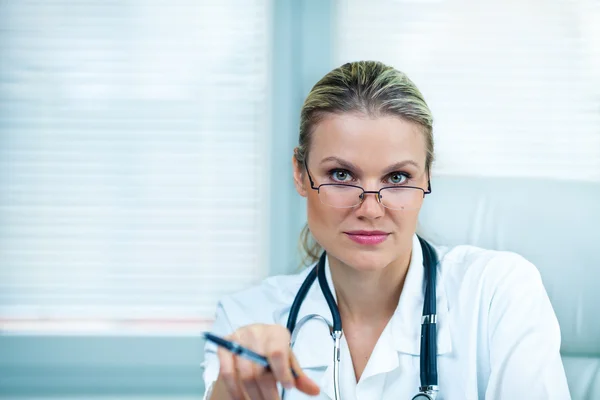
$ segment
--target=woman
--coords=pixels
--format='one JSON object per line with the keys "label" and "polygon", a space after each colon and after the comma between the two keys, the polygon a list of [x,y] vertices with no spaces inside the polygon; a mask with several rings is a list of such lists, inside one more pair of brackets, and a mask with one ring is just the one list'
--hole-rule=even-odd
{"label": "woman", "polygon": [[[403,73],[377,62],[356,62],[343,65],[327,74],[311,91],[302,107],[299,143],[292,158],[296,191],[307,199],[307,228],[304,239],[305,249],[314,264],[325,249],[324,270],[339,311],[343,327],[339,381],[341,399],[412,399],[420,385],[421,322],[426,282],[422,247],[416,232],[419,211],[426,194],[431,193],[430,174],[433,158],[432,115],[419,90]],[[536,267],[514,253],[483,250],[472,246],[435,247],[438,260],[436,274],[438,400],[489,399],[570,399],[559,351],[560,329]],[[285,399],[334,398],[332,343],[327,326],[316,317],[303,324],[290,350],[290,335],[285,325],[296,294],[312,267],[294,276],[271,277],[261,285],[221,300],[212,333],[225,337],[269,358],[270,371],[207,343],[205,354],[206,399],[280,399],[280,388],[285,388]],[[299,312],[298,320],[311,314],[332,317],[318,283],[311,286]]]}

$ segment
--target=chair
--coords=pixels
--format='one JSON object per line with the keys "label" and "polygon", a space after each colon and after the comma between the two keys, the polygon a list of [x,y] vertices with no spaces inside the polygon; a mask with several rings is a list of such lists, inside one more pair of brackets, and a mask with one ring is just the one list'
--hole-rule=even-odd
{"label": "chair", "polygon": [[432,181],[432,194],[427,196],[419,218],[419,233],[436,244],[447,245],[470,244],[490,249],[515,251],[537,265],[560,324],[562,336],[561,352],[573,400],[600,399],[600,183],[535,179],[456,177],[434,177]]}

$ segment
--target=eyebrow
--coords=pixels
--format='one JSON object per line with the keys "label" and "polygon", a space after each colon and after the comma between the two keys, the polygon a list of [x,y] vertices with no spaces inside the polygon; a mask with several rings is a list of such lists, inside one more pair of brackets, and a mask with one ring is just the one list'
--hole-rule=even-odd
{"label": "eyebrow", "polygon": [[[335,156],[325,157],[319,164],[323,164],[327,162],[334,161],[344,168],[361,172],[361,169],[352,163]],[[407,166],[407,165],[411,165],[415,167],[420,170],[420,165],[416,162],[412,160],[404,160],[391,165],[386,168],[384,174],[391,173],[389,172],[394,172]]]}

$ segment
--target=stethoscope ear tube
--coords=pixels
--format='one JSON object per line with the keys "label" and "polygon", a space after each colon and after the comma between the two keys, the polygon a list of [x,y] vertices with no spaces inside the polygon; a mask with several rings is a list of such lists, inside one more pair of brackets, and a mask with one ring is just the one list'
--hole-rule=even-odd
{"label": "stethoscope ear tube", "polygon": [[294,333],[295,329],[299,312],[302,304],[310,288],[314,282],[316,278],[318,270],[318,266],[315,266],[310,272],[298,291],[296,296],[291,306],[290,311],[287,322],[287,328],[290,333]]}
{"label": "stethoscope ear tube", "polygon": [[421,385],[422,387],[433,386],[438,386],[437,365],[437,350],[435,345],[431,345],[435,342],[437,336],[436,333],[436,323],[425,323],[422,325],[421,354],[420,361],[421,367],[420,371]]}
{"label": "stethoscope ear tube", "polygon": [[328,305],[332,315],[333,325],[333,332],[342,332],[342,326],[341,317],[337,305],[327,282],[325,270],[326,252],[323,253],[317,265],[318,271],[318,279],[320,287]]}
{"label": "stethoscope ear tube", "polygon": [[437,386],[438,382],[437,369],[437,326],[436,303],[436,287],[437,267],[438,261],[435,252],[426,241],[419,237],[420,242],[423,249],[424,261],[424,271],[427,284],[425,290],[423,314],[422,320],[420,368],[421,387]]}

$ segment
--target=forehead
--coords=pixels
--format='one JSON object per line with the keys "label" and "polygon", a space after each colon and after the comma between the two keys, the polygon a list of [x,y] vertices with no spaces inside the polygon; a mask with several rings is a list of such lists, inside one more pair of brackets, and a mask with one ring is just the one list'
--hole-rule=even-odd
{"label": "forehead", "polygon": [[425,138],[421,128],[418,124],[393,116],[368,117],[362,114],[348,113],[344,114],[329,114],[317,124],[313,132],[310,151],[310,159],[318,162],[324,158],[332,156],[339,157],[357,164],[363,167],[384,168],[389,165],[403,160],[412,160],[418,163],[422,170],[425,166],[426,152]]}

